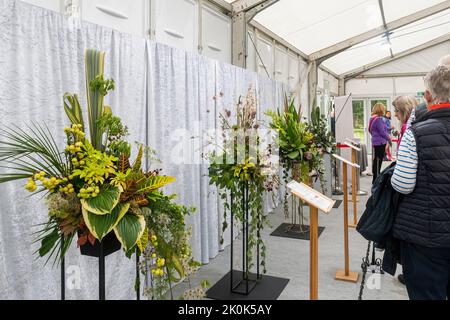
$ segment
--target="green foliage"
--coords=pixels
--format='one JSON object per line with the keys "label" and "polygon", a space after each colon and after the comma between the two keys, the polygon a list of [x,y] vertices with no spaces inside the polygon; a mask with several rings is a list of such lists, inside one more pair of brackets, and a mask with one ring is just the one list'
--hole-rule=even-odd
{"label": "green foliage", "polygon": [[336,143],[331,131],[328,130],[328,123],[325,115],[321,113],[320,106],[312,109],[311,116],[311,121],[307,129],[313,134],[313,141],[316,146],[324,152],[330,153],[334,153],[336,148]]}
{"label": "green foliage", "polygon": [[80,167],[72,171],[72,177],[78,177],[84,181],[89,184],[103,184],[108,177],[116,173],[116,167],[115,163],[118,159],[118,158],[107,154],[97,150],[88,142],[86,141],[83,152],[84,154],[83,160],[85,164],[78,166]]}
{"label": "green foliage", "polygon": [[82,111],[81,106],[78,99],[78,95],[74,94],[66,93],[64,96],[64,109],[68,117],[72,124],[81,125],[81,131],[85,132],[84,131],[84,123]]}
{"label": "green foliage", "polygon": [[95,92],[95,91],[99,92],[102,96],[107,96],[108,92],[115,89],[115,83],[113,79],[104,79],[104,75],[102,74],[98,74],[94,79],[90,81],[89,85],[91,90]]}
{"label": "green foliage", "polygon": [[128,128],[124,125],[119,117],[115,116],[111,113],[105,112],[100,119],[98,119],[97,123],[100,131],[106,133],[105,140],[104,144],[108,153],[118,157],[119,155],[123,154],[127,157],[130,157],[131,149],[131,145],[127,141],[123,140],[128,134]]}
{"label": "green foliage", "polygon": [[[151,296],[157,298],[162,298],[166,290],[168,289],[171,282],[178,281],[184,277],[189,277],[199,263],[194,261],[192,257],[192,253],[189,242],[190,232],[186,228],[185,218],[194,213],[196,208],[183,206],[174,202],[176,195],[167,196],[159,192],[154,192],[146,196],[149,202],[148,206],[142,209],[146,222],[149,227],[149,235],[151,235],[150,249],[146,257],[146,264],[149,265],[152,272],[152,290],[148,290]],[[162,268],[161,263],[164,259],[165,277],[158,276],[156,271]]]}
{"label": "green foliage", "polygon": [[[227,220],[228,212],[232,213],[240,222],[249,224],[248,243],[247,253],[249,269],[254,266],[253,252],[258,245],[262,253],[260,263],[265,273],[265,246],[261,234],[263,227],[268,224],[268,220],[263,211],[263,196],[265,189],[265,183],[270,179],[261,161],[260,138],[256,130],[260,125],[256,118],[256,100],[251,89],[249,89],[248,96],[236,103],[236,118],[234,124],[229,119],[231,112],[220,115],[222,129],[225,142],[220,153],[213,152],[210,156],[209,177],[211,185],[215,185],[218,189],[220,197],[224,203],[224,215],[222,233],[228,228]],[[245,215],[248,208],[249,216]],[[227,195],[232,195],[232,199]]]}

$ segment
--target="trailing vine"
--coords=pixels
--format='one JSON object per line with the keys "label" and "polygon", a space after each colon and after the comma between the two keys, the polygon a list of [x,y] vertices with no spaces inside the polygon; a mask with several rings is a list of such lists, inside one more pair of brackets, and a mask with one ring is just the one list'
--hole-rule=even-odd
{"label": "trailing vine", "polygon": [[[248,224],[248,243],[247,247],[248,269],[255,267],[254,254],[255,248],[259,247],[260,259],[259,263],[263,268],[263,272],[266,273],[266,248],[261,231],[268,223],[268,219],[263,210],[263,194],[274,187],[269,180],[270,173],[267,162],[267,152],[260,152],[260,138],[258,134],[259,123],[256,117],[256,100],[252,88],[250,88],[246,97],[240,99],[235,106],[236,116],[234,122],[231,116],[231,111],[226,110],[224,114],[220,114],[223,144],[219,146],[220,150],[212,152],[209,156],[210,161],[209,172],[210,184],[217,186],[219,195],[224,203],[224,208],[221,243],[223,243],[223,234],[228,228],[228,215],[232,214],[242,225]],[[248,211],[249,217],[245,216]]]}

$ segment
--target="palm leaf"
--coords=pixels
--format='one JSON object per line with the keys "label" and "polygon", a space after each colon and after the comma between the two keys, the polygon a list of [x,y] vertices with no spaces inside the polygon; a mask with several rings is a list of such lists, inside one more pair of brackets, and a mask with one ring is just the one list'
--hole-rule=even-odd
{"label": "palm leaf", "polygon": [[112,187],[103,188],[97,196],[93,198],[81,199],[81,203],[84,209],[94,214],[101,215],[105,215],[111,213],[116,206],[119,202],[121,193],[122,191],[120,187],[114,187],[110,186]]}
{"label": "palm leaf", "polygon": [[117,224],[123,217],[129,209],[130,205],[129,203],[121,203],[114,208],[110,214],[100,215],[92,213],[87,210],[83,207],[82,210],[84,220],[89,230],[94,237],[100,241],[109,233],[110,233]]}
{"label": "palm leaf", "polygon": [[143,216],[139,216],[129,213],[123,217],[115,227],[114,230],[117,238],[121,243],[123,247],[127,252],[136,245],[137,241],[141,238],[145,231],[146,227],[145,219]]}

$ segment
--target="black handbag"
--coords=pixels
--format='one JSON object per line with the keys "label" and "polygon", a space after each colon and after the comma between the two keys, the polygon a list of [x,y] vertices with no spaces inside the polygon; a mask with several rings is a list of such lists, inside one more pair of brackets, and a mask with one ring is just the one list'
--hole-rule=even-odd
{"label": "black handbag", "polygon": [[366,208],[357,225],[356,230],[366,239],[377,243],[377,247],[382,248],[391,234],[392,228],[394,223],[395,217],[400,199],[400,194],[394,190],[390,182],[396,163],[392,163],[389,167],[384,170],[377,178],[372,187],[372,196],[367,200]]}

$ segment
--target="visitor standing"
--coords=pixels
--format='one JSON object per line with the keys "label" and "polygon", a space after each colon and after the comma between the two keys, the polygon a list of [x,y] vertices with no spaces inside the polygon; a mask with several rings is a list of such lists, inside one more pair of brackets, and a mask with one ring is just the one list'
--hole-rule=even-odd
{"label": "visitor standing", "polygon": [[372,116],[369,122],[369,133],[371,134],[372,150],[372,169],[373,179],[372,183],[376,180],[380,172],[383,160],[385,155],[386,145],[391,139],[387,133],[385,121],[383,118],[384,117],[386,108],[384,104],[378,103],[373,106],[372,112]]}
{"label": "visitor standing", "polygon": [[404,135],[400,145],[397,164],[391,182],[393,188],[405,196],[399,206],[394,225],[394,236],[401,241],[401,260],[404,278],[410,299],[419,300],[432,299],[447,300],[450,295],[450,198],[447,193],[450,188],[450,68],[445,66],[438,66],[425,77],[425,83],[426,87],[425,96],[428,111],[415,121]]}

